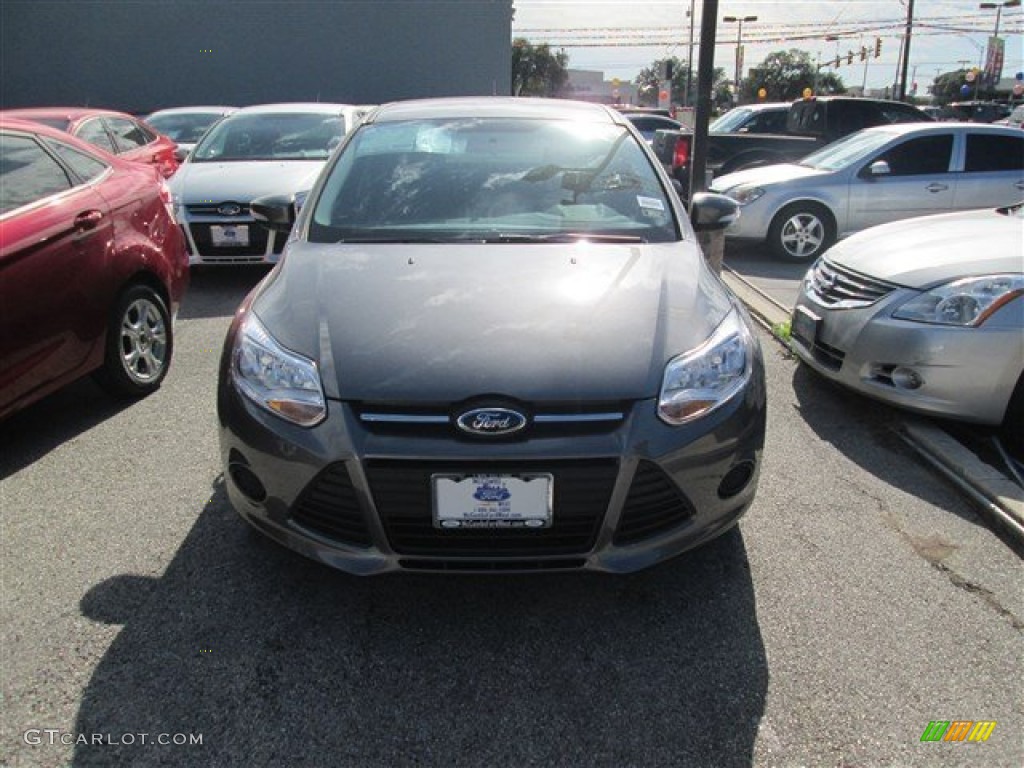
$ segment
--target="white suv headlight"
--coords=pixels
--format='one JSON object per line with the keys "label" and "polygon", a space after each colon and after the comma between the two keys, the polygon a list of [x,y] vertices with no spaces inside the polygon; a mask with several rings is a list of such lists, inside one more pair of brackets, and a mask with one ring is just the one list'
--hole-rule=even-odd
{"label": "white suv headlight", "polygon": [[231,378],[239,392],[257,405],[286,420],[304,427],[313,427],[326,417],[326,404],[316,364],[311,360],[285,349],[273,338],[254,314],[250,311],[242,322],[236,337],[232,353]]}
{"label": "white suv headlight", "polygon": [[724,404],[740,391],[750,379],[753,366],[753,339],[737,311],[733,309],[720,324],[708,340],[696,348],[671,360],[666,366],[658,406],[658,416],[669,425],[681,425],[706,415]]}
{"label": "white suv headlight", "polygon": [[962,279],[933,288],[906,301],[893,314],[894,318],[932,324],[977,327],[1002,306],[1024,293],[1024,275],[1006,274]]}

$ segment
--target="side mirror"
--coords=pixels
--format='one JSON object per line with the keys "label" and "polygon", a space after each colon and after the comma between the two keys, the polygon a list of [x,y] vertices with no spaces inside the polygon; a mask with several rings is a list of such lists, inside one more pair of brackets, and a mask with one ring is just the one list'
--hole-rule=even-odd
{"label": "side mirror", "polygon": [[292,196],[275,194],[259,197],[250,202],[250,211],[254,219],[263,226],[273,231],[290,232],[295,220],[295,210]]}
{"label": "side mirror", "polygon": [[886,176],[891,174],[891,169],[888,163],[883,160],[879,160],[872,163],[868,168],[868,177],[877,177]]}
{"label": "side mirror", "polygon": [[690,219],[695,232],[713,231],[725,229],[739,218],[740,214],[739,204],[731,198],[719,194],[702,192],[694,195],[690,207]]}
{"label": "side mirror", "polygon": [[179,163],[183,162],[189,153],[187,149],[177,145],[174,152],[174,156]]}

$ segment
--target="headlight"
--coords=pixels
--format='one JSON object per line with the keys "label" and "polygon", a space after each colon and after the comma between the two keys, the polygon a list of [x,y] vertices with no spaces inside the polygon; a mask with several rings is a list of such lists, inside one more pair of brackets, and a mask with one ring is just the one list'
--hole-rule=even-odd
{"label": "headlight", "polygon": [[979,326],[1001,307],[1024,293],[1024,275],[994,275],[961,279],[932,289],[910,299],[901,305],[893,314],[894,318],[925,323],[971,327]]}
{"label": "headlight", "polygon": [[257,405],[284,419],[304,427],[311,427],[321,422],[326,416],[325,400],[316,363],[285,349],[270,335],[255,315],[249,312],[239,328],[232,353],[231,373],[232,381],[240,392]]}
{"label": "headlight", "polygon": [[753,202],[765,194],[765,190],[759,186],[739,185],[726,191],[725,195],[737,201],[740,206],[744,206]]}
{"label": "headlight", "polygon": [[680,425],[704,416],[724,404],[745,386],[750,379],[753,363],[753,338],[734,308],[718,327],[708,340],[695,349],[671,360],[666,367],[658,405],[658,416],[669,425]]}

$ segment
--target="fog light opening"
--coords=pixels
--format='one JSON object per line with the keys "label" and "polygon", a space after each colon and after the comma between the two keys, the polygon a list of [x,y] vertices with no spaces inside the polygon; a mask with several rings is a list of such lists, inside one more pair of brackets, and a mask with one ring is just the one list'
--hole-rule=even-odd
{"label": "fog light opening", "polygon": [[731,468],[722,480],[718,488],[718,496],[723,499],[727,499],[737,495],[747,487],[754,473],[754,463],[751,461],[745,461]]}
{"label": "fog light opening", "polygon": [[891,379],[895,387],[902,389],[915,390],[921,387],[924,383],[922,378],[917,372],[912,369],[904,367],[896,367],[891,374]]}
{"label": "fog light opening", "polygon": [[240,463],[230,463],[228,469],[231,478],[240,492],[253,502],[260,503],[264,501],[267,495],[266,490],[261,481],[249,467]]}

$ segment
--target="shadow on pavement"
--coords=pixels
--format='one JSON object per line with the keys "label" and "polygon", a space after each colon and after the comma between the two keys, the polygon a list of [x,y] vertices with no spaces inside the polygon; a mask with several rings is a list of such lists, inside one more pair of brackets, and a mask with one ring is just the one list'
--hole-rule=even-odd
{"label": "shadow on pavement", "polygon": [[272,268],[266,265],[226,265],[213,267],[192,267],[190,285],[178,314],[179,319],[195,319],[231,316],[248,293]]}
{"label": "shadow on pavement", "polygon": [[132,406],[137,400],[115,398],[104,391],[88,375],[5,419],[0,426],[0,481],[40,459],[61,445]]}
{"label": "shadow on pavement", "polygon": [[359,580],[309,562],[250,532],[230,508],[220,483],[164,575],[156,579],[124,574],[94,586],[81,600],[81,612],[94,621],[125,625],[94,672],[81,702],[76,733],[202,734],[202,746],[77,746],[73,765],[285,765],[376,766],[415,765],[684,765],[749,766],[765,702],[768,674],[743,536],[736,529],[700,550],[630,578],[571,574],[524,577],[403,575]]}
{"label": "shadow on pavement", "polygon": [[[905,454],[914,465],[920,465],[919,458],[892,429],[904,419],[904,412],[846,389],[818,375],[806,366],[801,364],[794,367],[793,384],[800,415],[822,440],[831,444],[845,456],[879,479],[934,506],[953,513],[976,525],[986,527],[986,523],[955,495],[945,483],[936,482],[930,473],[907,475],[896,470],[903,462],[893,463],[892,453]],[[958,500],[951,504],[951,498]]]}

